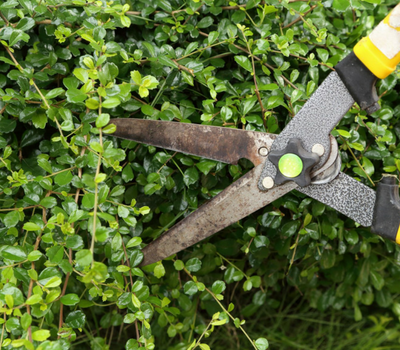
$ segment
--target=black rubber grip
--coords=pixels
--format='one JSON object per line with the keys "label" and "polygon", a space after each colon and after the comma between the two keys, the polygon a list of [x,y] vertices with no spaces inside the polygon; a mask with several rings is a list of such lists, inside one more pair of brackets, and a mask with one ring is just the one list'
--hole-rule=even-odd
{"label": "black rubber grip", "polygon": [[378,103],[379,98],[377,94],[375,85],[378,78],[360,61],[356,55],[353,52],[347,56],[335,66],[336,71],[354,99],[359,105],[361,109],[366,110],[367,113],[370,114],[378,110],[380,107]]}
{"label": "black rubber grip", "polygon": [[376,199],[374,210],[373,222],[371,228],[372,232],[389,239],[395,242],[400,223],[400,206],[399,189],[396,176],[384,176],[377,186]]}

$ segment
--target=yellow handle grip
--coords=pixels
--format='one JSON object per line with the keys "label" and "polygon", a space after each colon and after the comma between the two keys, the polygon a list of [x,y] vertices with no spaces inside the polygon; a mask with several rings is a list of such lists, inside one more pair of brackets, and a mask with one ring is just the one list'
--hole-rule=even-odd
{"label": "yellow handle grip", "polygon": [[373,30],[369,36],[362,39],[354,48],[354,53],[374,75],[381,79],[385,78],[393,72],[400,61],[400,4],[398,4],[388,16]]}

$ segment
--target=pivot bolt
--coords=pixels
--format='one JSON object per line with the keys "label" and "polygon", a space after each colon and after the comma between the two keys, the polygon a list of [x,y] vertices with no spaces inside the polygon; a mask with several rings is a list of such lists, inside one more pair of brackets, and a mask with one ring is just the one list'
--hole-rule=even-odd
{"label": "pivot bolt", "polygon": [[273,181],[272,177],[265,177],[262,182],[263,186],[267,189],[271,189],[274,185],[274,179]]}
{"label": "pivot bolt", "polygon": [[300,175],[303,169],[303,163],[301,159],[298,155],[291,153],[287,153],[280,158],[278,165],[278,167],[280,171],[285,177],[290,178],[294,178]]}
{"label": "pivot bolt", "polygon": [[315,144],[312,148],[312,152],[317,154],[317,155],[321,157],[325,152],[325,150],[323,146],[324,145],[319,144]]}
{"label": "pivot bolt", "polygon": [[272,164],[276,167],[277,171],[274,181],[275,185],[279,185],[290,181],[294,181],[301,187],[308,186],[311,182],[310,174],[312,167],[318,163],[320,157],[315,153],[306,151],[303,147],[300,139],[295,138],[291,138],[287,144],[286,147],[280,150],[272,150],[268,156]]}
{"label": "pivot bolt", "polygon": [[260,148],[259,149],[259,154],[264,157],[266,157],[267,156],[269,152],[267,148],[266,147],[262,147]]}

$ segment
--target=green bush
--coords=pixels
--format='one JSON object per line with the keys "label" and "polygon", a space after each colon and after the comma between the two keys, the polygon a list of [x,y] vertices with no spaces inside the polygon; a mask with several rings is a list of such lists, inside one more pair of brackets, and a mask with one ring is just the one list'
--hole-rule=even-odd
{"label": "green bush", "polygon": [[[400,314],[400,249],[393,243],[382,239],[326,206],[294,191],[218,234],[162,262],[139,269],[143,254],[139,250],[252,168],[247,159],[234,166],[114,138],[110,117],[157,119],[279,133],[333,68],[388,12],[397,1],[367,0],[300,1],[286,0],[228,2],[224,0],[122,0],[118,1],[72,0],[9,0],[0,2],[0,149],[0,226],[0,348],[37,350],[100,349],[258,349],[290,349],[321,349],[371,349],[383,344],[398,348],[399,328],[395,321]],[[400,168],[400,130],[396,72],[378,84],[382,108],[369,118],[355,105],[335,129],[343,162],[342,171],[373,188],[383,172],[397,174]]]}

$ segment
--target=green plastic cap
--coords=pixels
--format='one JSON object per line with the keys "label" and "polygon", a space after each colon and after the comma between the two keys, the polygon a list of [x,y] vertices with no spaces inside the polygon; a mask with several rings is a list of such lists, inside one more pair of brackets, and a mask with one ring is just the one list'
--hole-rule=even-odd
{"label": "green plastic cap", "polygon": [[300,175],[303,169],[303,163],[300,157],[295,154],[291,153],[287,153],[280,158],[279,163],[279,169],[281,173],[285,176],[289,178],[294,178]]}

